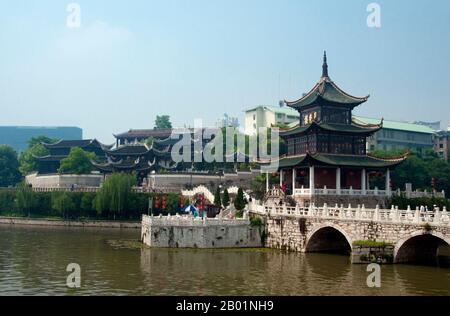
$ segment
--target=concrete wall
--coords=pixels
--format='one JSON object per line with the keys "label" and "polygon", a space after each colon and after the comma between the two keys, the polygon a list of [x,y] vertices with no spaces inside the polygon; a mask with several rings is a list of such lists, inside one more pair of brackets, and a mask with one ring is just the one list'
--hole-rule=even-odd
{"label": "concrete wall", "polygon": [[143,243],[151,247],[160,248],[255,248],[262,247],[261,227],[251,227],[249,220],[204,219],[194,219],[190,217],[155,217],[143,216],[141,236]]}
{"label": "concrete wall", "polygon": [[197,174],[193,175],[185,174],[157,174],[148,176],[150,188],[158,190],[163,189],[171,190],[173,192],[178,192],[190,186],[196,187],[202,185],[208,187],[222,185],[231,185],[245,188],[249,188],[251,182],[256,176],[260,175],[260,170],[255,170],[251,172],[240,172],[233,174],[226,174],[222,176],[206,174]]}
{"label": "concrete wall", "polygon": [[33,174],[26,177],[26,182],[30,184],[35,188],[71,188],[72,186],[81,187],[100,187],[103,177],[102,175],[41,175]]}

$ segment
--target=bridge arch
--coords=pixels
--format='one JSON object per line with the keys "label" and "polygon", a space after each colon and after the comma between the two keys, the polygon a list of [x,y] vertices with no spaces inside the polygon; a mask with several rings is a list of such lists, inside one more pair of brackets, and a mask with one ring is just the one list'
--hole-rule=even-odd
{"label": "bridge arch", "polygon": [[450,246],[450,238],[438,232],[432,232],[424,233],[423,230],[419,230],[406,237],[401,239],[396,243],[394,251],[394,259],[395,263],[414,263],[432,265],[436,265],[438,262],[438,248],[445,245]]}
{"label": "bridge arch", "polygon": [[352,250],[353,240],[347,232],[337,225],[330,223],[326,223],[316,227],[310,232],[307,235],[304,248],[305,252],[339,253],[344,254],[350,254]]}

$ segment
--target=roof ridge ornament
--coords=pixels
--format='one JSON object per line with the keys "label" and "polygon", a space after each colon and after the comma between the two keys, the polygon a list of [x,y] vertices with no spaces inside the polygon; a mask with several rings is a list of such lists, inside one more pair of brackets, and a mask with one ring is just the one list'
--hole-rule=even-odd
{"label": "roof ridge ornament", "polygon": [[328,68],[327,59],[326,51],[324,51],[323,61],[322,72],[322,78],[329,78],[328,72]]}

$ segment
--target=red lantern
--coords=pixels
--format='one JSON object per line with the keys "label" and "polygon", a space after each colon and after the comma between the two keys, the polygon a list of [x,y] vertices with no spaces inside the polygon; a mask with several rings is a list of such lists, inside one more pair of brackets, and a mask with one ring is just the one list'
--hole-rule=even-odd
{"label": "red lantern", "polygon": [[159,207],[159,197],[157,196],[155,196],[155,209],[158,209]]}
{"label": "red lantern", "polygon": [[166,198],[164,195],[162,198],[162,210],[165,210],[166,204]]}
{"label": "red lantern", "polygon": [[286,185],[284,182],[282,185],[282,190],[285,194],[286,190]]}
{"label": "red lantern", "polygon": [[200,210],[203,210],[204,208],[204,197],[202,194],[200,197]]}
{"label": "red lantern", "polygon": [[184,197],[185,196],[181,195],[180,202],[180,209],[183,209],[184,207]]}
{"label": "red lantern", "polygon": [[300,173],[302,177],[306,175],[306,172],[305,171],[301,171],[301,173]]}

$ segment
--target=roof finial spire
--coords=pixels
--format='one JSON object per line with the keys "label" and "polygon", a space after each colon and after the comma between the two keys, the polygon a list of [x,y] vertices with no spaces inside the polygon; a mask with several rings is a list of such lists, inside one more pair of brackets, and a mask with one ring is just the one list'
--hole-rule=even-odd
{"label": "roof finial spire", "polygon": [[328,77],[328,69],[327,58],[326,51],[324,51],[323,64],[322,68],[323,68],[322,74],[322,78]]}

